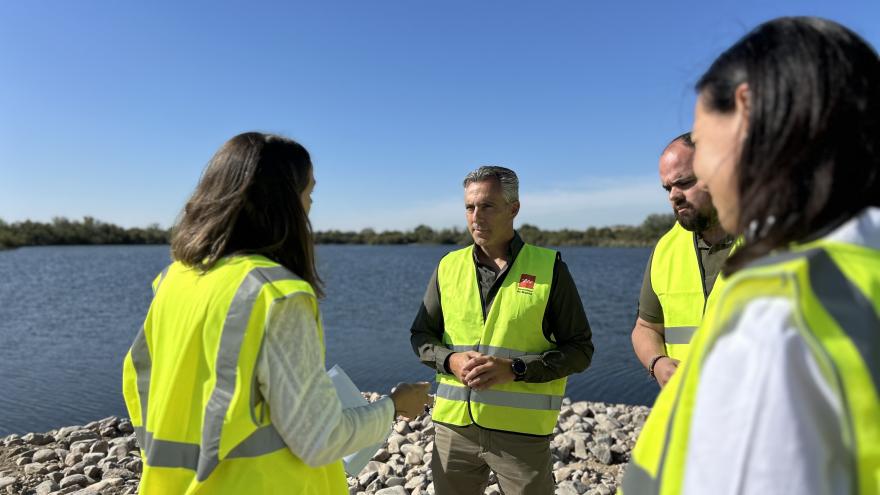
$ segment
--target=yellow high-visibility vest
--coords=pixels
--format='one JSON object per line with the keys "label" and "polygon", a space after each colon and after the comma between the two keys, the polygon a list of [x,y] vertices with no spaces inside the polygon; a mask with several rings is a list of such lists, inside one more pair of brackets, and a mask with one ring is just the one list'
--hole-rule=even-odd
{"label": "yellow high-visibility vest", "polygon": [[141,447],[144,464],[140,487],[140,494],[231,494],[254,493],[348,494],[347,483],[341,460],[314,469],[293,454],[270,421],[269,406],[260,394],[255,372],[268,315],[274,301],[304,293],[312,296],[320,341],[324,336],[312,287],[282,266],[262,256],[235,256],[221,259],[216,266],[204,273],[175,261],[154,282],[154,298],[142,328],[124,361],[123,391],[127,407]]}
{"label": "yellow high-visibility vest", "polygon": [[620,490],[627,495],[646,494],[679,494],[683,486],[691,421],[703,364],[714,345],[753,299],[766,297],[787,298],[795,309],[795,326],[807,343],[828,385],[837,395],[843,410],[844,442],[849,448],[854,471],[852,475],[855,492],[862,495],[880,494],[880,355],[880,252],[864,246],[821,240],[795,248],[790,252],[762,260],[732,276],[717,302],[710,307],[703,325],[693,341],[689,359],[676,373],[659,395],[636,444]]}
{"label": "yellow high-visibility vest", "polygon": [[[441,260],[437,275],[445,329],[442,339],[445,345],[457,352],[472,350],[485,354],[509,358],[542,353],[557,347],[546,339],[542,331],[543,319],[550,293],[554,266],[557,256],[555,251],[525,244],[511,265],[484,321],[480,290],[473,258],[473,246],[449,253]],[[566,384],[565,378],[545,383],[529,383],[518,381],[494,386],[482,391],[468,389],[453,375],[439,372],[437,376],[438,386],[432,418],[438,422],[461,426],[475,424],[485,428],[536,435],[549,435],[556,424]]]}
{"label": "yellow high-visibility vest", "polygon": [[[685,229],[677,223],[658,241],[653,254],[650,273],[652,287],[659,300],[663,312],[665,345],[667,356],[684,362],[687,356],[690,342],[703,317],[708,301],[714,300],[706,289],[700,258],[696,234]],[[719,274],[713,287],[712,293],[720,292],[725,279]]]}

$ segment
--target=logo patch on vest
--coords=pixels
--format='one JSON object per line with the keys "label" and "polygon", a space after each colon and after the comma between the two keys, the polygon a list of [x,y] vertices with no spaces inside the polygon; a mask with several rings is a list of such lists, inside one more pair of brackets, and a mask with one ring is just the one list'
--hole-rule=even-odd
{"label": "logo patch on vest", "polygon": [[533,292],[536,280],[536,275],[522,274],[519,282],[517,288],[517,292],[528,294],[532,294]]}

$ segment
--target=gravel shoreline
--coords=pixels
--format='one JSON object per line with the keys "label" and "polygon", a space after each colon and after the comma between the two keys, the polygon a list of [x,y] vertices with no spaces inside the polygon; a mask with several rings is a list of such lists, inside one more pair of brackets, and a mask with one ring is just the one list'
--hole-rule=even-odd
{"label": "gravel shoreline", "polygon": [[[136,493],[142,467],[138,444],[130,421],[125,418],[110,417],[81,426],[70,426],[43,433],[12,434],[0,439],[0,493],[30,495],[79,494],[126,495]],[[550,443],[558,495],[609,495],[615,492],[639,432],[649,412],[649,407],[593,402],[575,402],[565,399]],[[433,448],[434,425],[427,414],[410,421],[397,420],[387,441],[358,476],[348,478],[349,494],[408,495],[434,494],[430,464]],[[493,474],[485,494],[501,494]],[[380,395],[367,393],[368,400],[377,401]]]}

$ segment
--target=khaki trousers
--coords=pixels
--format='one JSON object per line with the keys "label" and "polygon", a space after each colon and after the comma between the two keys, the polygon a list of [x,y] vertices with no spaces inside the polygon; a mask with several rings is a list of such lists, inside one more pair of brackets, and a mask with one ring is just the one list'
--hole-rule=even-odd
{"label": "khaki trousers", "polygon": [[536,495],[553,494],[555,490],[548,437],[539,437],[481,429],[475,425],[463,426],[447,426],[435,423],[435,438],[431,464],[435,493],[439,495],[472,495],[483,494],[488,483],[490,469],[495,472],[501,491],[506,495]]}

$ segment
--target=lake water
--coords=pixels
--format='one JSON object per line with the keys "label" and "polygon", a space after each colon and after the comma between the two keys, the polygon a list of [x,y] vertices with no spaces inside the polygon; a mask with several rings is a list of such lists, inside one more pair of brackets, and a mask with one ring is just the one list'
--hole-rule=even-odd
{"label": "lake water", "polygon": [[[111,415],[127,415],[121,395],[121,363],[142,321],[151,300],[150,282],[169,262],[168,246],[75,246],[67,247],[36,247],[0,252],[0,436],[10,433],[40,432],[66,425],[81,424]],[[399,381],[432,380],[433,372],[419,362],[409,345],[409,330],[435,263],[454,246],[323,246],[317,247],[319,271],[326,284],[327,296],[321,303],[325,326],[328,367],[339,362],[361,389],[385,393]],[[585,372],[569,378],[567,395],[574,399],[649,405],[658,391],[632,353],[630,338],[643,271],[650,249],[566,247],[560,250],[575,280],[593,330],[593,340],[596,350],[592,365]]]}

